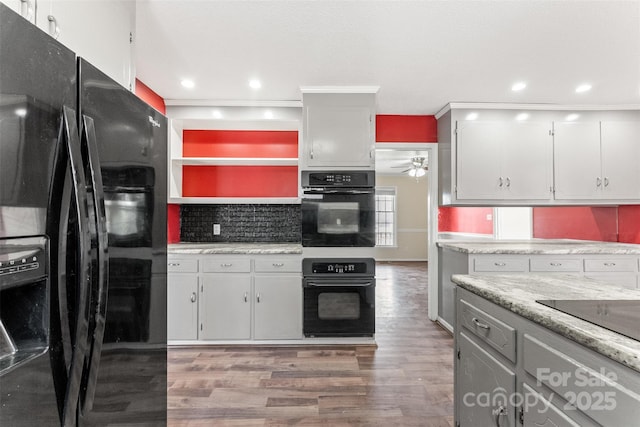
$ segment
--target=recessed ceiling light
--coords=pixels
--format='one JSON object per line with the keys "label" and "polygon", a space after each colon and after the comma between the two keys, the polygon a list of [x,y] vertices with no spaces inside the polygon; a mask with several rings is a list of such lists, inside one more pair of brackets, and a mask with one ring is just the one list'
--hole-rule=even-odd
{"label": "recessed ceiling light", "polygon": [[220,110],[214,110],[212,113],[213,117],[217,119],[221,119],[223,116]]}
{"label": "recessed ceiling light", "polygon": [[249,86],[254,89],[260,89],[261,87],[261,83],[259,80],[255,79],[251,79],[249,82]]}
{"label": "recessed ceiling light", "polygon": [[524,82],[516,82],[511,86],[512,91],[520,91],[526,88],[527,84]]}
{"label": "recessed ceiling light", "polygon": [[267,119],[273,119],[274,117],[273,113],[270,111],[265,111],[264,116]]}
{"label": "recessed ceiling light", "polygon": [[195,83],[193,80],[189,79],[185,79],[181,80],[181,85],[186,88],[188,88],[190,89],[195,87]]}
{"label": "recessed ceiling light", "polygon": [[521,121],[527,120],[529,118],[529,114],[527,113],[521,113],[516,116],[516,120]]}
{"label": "recessed ceiling light", "polygon": [[19,108],[15,110],[15,114],[20,117],[26,117],[27,113],[27,109],[25,108]]}
{"label": "recessed ceiling light", "polygon": [[573,121],[578,119],[579,118],[579,114],[573,113],[568,115],[567,115],[565,119],[568,121]]}
{"label": "recessed ceiling light", "polygon": [[470,112],[472,113],[468,113],[465,118],[467,120],[476,120],[478,117],[478,113],[474,112]]}
{"label": "recessed ceiling light", "polygon": [[590,84],[584,83],[586,84],[582,84],[576,87],[575,91],[578,93],[582,93],[587,92],[592,89],[592,85]]}

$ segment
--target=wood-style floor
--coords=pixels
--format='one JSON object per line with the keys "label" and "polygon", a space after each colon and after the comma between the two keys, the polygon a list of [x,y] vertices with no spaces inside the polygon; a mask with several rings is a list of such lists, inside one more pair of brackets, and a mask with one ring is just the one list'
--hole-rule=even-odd
{"label": "wood-style floor", "polygon": [[427,318],[427,263],[407,262],[403,263],[378,263],[376,295],[376,346],[310,346],[288,347],[222,346],[175,348],[169,349],[168,386],[168,426],[415,426],[436,427],[453,426],[453,341],[450,335]]}

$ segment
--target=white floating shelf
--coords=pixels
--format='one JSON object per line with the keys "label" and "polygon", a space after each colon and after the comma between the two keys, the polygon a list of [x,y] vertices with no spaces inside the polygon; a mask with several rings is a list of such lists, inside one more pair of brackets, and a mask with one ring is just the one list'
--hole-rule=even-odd
{"label": "white floating shelf", "polygon": [[211,158],[199,157],[195,158],[189,157],[181,157],[179,158],[173,158],[172,163],[180,165],[196,165],[219,166],[298,166],[298,158]]}
{"label": "white floating shelf", "polygon": [[269,197],[252,197],[248,198],[244,197],[234,197],[230,198],[224,197],[174,197],[168,199],[168,203],[173,204],[300,204],[300,198],[288,197],[275,197],[271,198]]}

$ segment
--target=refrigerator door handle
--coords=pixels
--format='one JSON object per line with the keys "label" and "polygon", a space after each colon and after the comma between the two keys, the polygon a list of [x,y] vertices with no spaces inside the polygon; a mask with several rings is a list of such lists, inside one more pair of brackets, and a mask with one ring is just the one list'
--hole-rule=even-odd
{"label": "refrigerator door handle", "polygon": [[93,331],[89,331],[90,349],[83,380],[83,394],[80,399],[82,413],[92,409],[105,328],[108,291],[108,272],[109,268],[108,239],[106,220],[105,200],[94,122],[91,117],[83,115],[82,120],[81,144],[85,159],[87,171],[90,176],[90,184],[93,190],[93,206],[95,210],[95,222],[97,254],[97,286],[91,302],[91,311],[90,316],[93,316]]}
{"label": "refrigerator door handle", "polygon": [[72,353],[62,415],[62,426],[75,426],[77,421],[77,413],[79,396],[87,349],[88,317],[88,302],[91,277],[91,246],[89,230],[89,203],[86,188],[86,180],[84,172],[78,129],[74,110],[65,106],[63,110],[63,129],[71,172],[73,193],[78,221],[78,277],[76,301],[77,303],[75,329],[75,345]]}

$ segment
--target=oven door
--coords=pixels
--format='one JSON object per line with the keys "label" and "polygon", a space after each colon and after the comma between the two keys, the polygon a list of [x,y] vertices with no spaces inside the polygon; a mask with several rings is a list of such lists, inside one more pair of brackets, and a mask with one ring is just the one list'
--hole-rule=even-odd
{"label": "oven door", "polygon": [[375,247],[375,189],[341,189],[337,190],[307,189],[304,193],[301,204],[302,220],[302,245],[306,247]]}
{"label": "oven door", "polygon": [[303,282],[304,300],[304,318],[303,329],[305,337],[372,337],[375,332],[375,279],[360,279],[338,280],[305,278]]}

